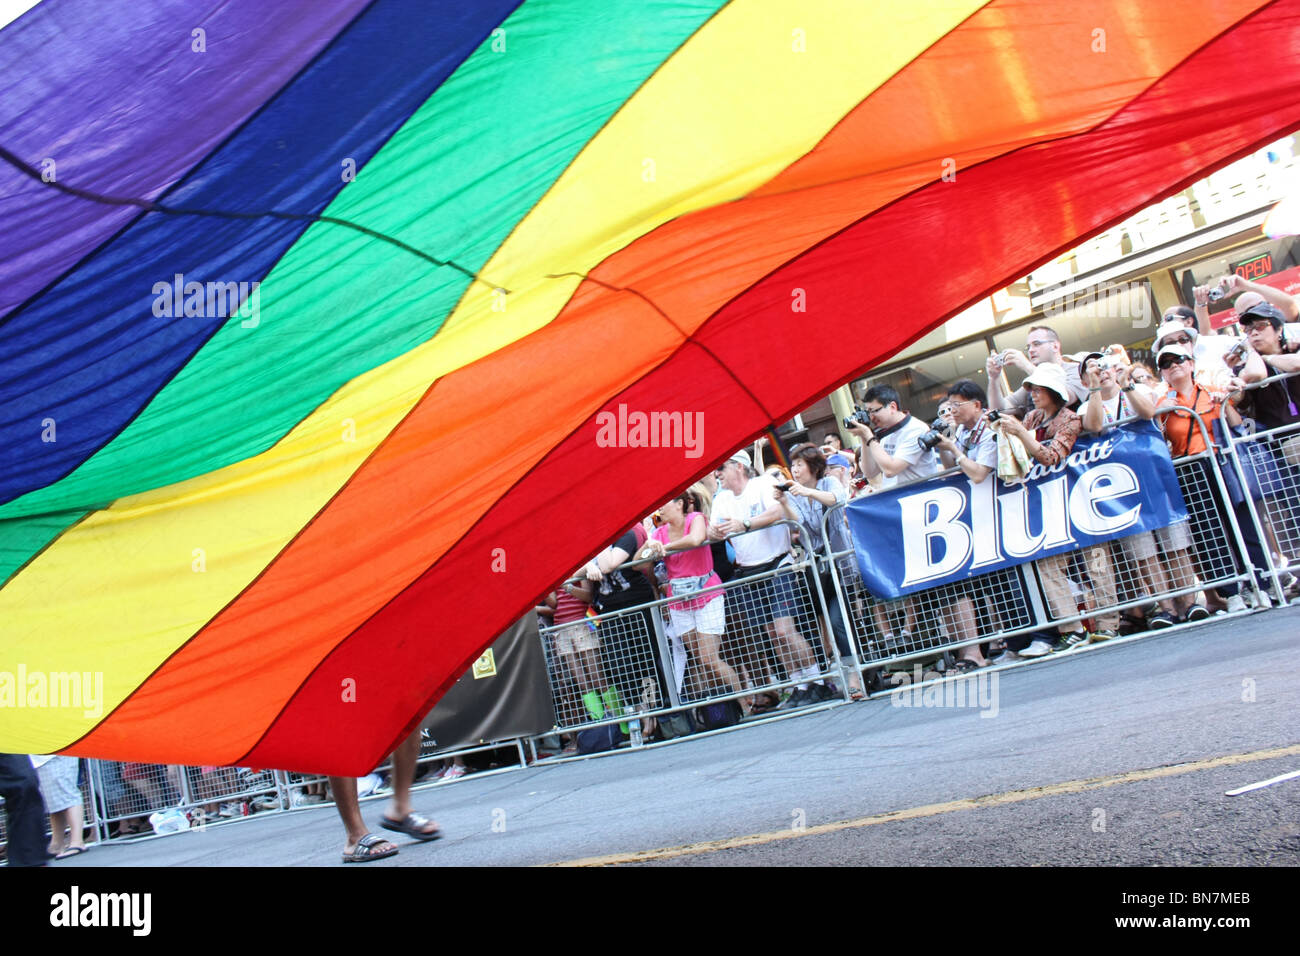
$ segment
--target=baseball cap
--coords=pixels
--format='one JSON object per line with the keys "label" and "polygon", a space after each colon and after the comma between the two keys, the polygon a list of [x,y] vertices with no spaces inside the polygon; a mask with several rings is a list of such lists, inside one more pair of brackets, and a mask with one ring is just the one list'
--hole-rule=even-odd
{"label": "baseball cap", "polygon": [[748,468],[752,469],[752,463],[749,454],[743,450],[739,450],[728,459],[729,462],[735,462]]}
{"label": "baseball cap", "polygon": [[848,467],[852,467],[847,457],[839,453],[829,456],[826,460],[828,466]]}
{"label": "baseball cap", "polygon": [[1267,301],[1262,301],[1251,306],[1238,315],[1239,323],[1247,324],[1263,320],[1267,321],[1276,328],[1281,327],[1285,321],[1285,317],[1279,309]]}

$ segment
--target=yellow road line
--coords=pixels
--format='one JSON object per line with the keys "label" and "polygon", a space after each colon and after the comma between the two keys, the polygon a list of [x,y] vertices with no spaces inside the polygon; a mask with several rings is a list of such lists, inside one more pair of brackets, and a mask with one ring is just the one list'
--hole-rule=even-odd
{"label": "yellow road line", "polygon": [[855,819],[817,825],[800,830],[789,829],[676,846],[556,862],[549,866],[601,866],[650,861],[707,853],[871,826],[879,824],[1011,804],[1045,797],[1078,793],[1141,781],[1150,780],[1300,754],[1300,743],[1289,746],[1212,758],[1181,764],[1138,770],[1102,777],[1089,778],[876,814]]}

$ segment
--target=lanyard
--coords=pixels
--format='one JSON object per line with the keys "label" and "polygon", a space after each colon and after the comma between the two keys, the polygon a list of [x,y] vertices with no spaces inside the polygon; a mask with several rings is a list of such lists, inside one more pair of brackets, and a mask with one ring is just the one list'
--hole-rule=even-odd
{"label": "lanyard", "polygon": [[1106,419],[1106,424],[1111,424],[1129,415],[1122,413],[1130,411],[1122,390],[1117,394],[1118,400],[1115,417],[1111,415],[1108,409],[1103,405],[1103,409]]}

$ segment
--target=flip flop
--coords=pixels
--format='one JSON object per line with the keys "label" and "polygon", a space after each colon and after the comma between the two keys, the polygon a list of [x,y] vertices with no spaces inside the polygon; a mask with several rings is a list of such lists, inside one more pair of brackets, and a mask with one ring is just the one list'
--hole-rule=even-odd
{"label": "flip flop", "polygon": [[78,847],[69,847],[55,856],[56,860],[66,859],[80,854],[86,852],[88,848],[83,846]]}
{"label": "flip flop", "polygon": [[[358,842],[355,848],[350,852],[344,852],[341,859],[345,863],[361,863],[386,858],[397,854],[399,849],[382,836],[368,832]],[[389,850],[379,850],[375,848],[385,844],[389,846]]]}
{"label": "flip flop", "polygon": [[[442,837],[442,832],[435,822],[413,812],[400,821],[393,820],[384,816],[381,820],[381,826],[386,829],[406,834],[422,841],[430,841]],[[429,827],[433,828],[430,832]]]}

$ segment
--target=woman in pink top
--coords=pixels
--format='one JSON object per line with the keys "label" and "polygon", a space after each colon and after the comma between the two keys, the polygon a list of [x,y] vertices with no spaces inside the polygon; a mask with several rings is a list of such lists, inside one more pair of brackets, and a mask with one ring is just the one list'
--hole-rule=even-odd
{"label": "woman in pink top", "polygon": [[[720,591],[694,597],[685,596],[722,583],[713,569],[712,553],[708,543],[706,518],[692,507],[693,499],[688,491],[668,502],[659,510],[664,523],[655,530],[640,552],[641,558],[665,560],[668,571],[668,597],[682,598],[667,605],[674,627],[687,649],[706,670],[738,695],[743,689],[735,671],[719,654],[720,641],[725,629],[725,597]],[[746,715],[750,712],[752,701],[743,697],[739,702]]]}

